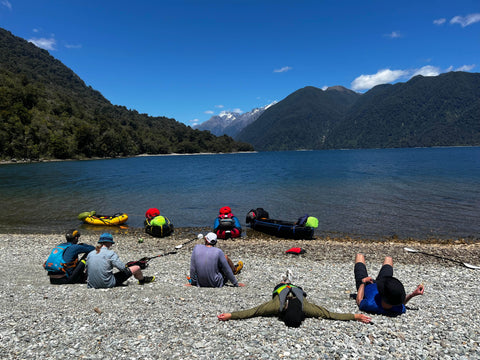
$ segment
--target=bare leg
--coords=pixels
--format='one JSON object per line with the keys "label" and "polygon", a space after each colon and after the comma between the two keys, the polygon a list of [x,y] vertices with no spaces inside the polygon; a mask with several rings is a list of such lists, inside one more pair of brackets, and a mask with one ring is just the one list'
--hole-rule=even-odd
{"label": "bare leg", "polygon": [[145,277],[144,276],[140,268],[140,266],[136,265],[130,267],[129,268],[133,275],[137,280],[141,280]]}
{"label": "bare leg", "polygon": [[236,273],[235,272],[236,268],[234,264],[231,260],[226,254],[225,257],[229,265],[232,270],[232,272]]}
{"label": "bare leg", "polygon": [[355,259],[355,263],[359,263],[358,262],[365,264],[365,258],[363,254],[359,253],[357,253]]}
{"label": "bare leg", "polygon": [[393,261],[392,257],[388,256],[386,257],[385,258],[383,264],[384,265],[389,265],[393,267]]}

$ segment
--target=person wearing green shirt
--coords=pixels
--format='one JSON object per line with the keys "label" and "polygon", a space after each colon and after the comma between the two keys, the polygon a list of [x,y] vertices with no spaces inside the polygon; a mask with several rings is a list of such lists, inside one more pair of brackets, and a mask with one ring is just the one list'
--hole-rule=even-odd
{"label": "person wearing green shirt", "polygon": [[294,285],[289,282],[282,282],[275,287],[272,296],[272,300],[250,309],[228,313],[223,313],[217,316],[220,321],[244,319],[261,316],[278,316],[288,327],[299,327],[305,318],[316,318],[348,321],[352,320],[369,323],[371,318],[363,314],[337,313],[332,312],[307,300],[306,295],[302,288]]}

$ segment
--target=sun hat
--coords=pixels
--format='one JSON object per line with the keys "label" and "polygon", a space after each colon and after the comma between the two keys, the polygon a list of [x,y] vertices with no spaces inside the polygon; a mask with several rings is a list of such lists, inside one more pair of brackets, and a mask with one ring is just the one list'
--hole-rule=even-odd
{"label": "sun hat", "polygon": [[100,237],[99,241],[97,242],[102,243],[108,243],[115,244],[115,242],[113,240],[113,236],[109,233],[103,233]]}
{"label": "sun hat", "polygon": [[211,232],[210,232],[205,236],[205,240],[211,245],[215,245],[217,242],[217,235],[215,233]]}
{"label": "sun hat", "polygon": [[406,296],[405,290],[403,285],[397,278],[390,276],[382,277],[376,280],[378,291],[381,296],[383,301],[392,306],[399,305],[403,304],[405,300]]}

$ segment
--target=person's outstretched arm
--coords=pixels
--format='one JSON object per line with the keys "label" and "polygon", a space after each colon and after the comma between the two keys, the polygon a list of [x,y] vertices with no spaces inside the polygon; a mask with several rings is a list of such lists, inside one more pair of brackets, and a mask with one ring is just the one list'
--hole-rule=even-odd
{"label": "person's outstretched arm", "polygon": [[408,301],[414,297],[419,295],[423,295],[424,293],[425,288],[423,284],[421,284],[417,286],[417,287],[411,294],[407,295],[405,299],[404,304],[407,304]]}
{"label": "person's outstretched arm", "polygon": [[217,316],[218,320],[223,321],[243,319],[261,316],[268,316],[277,315],[280,311],[279,312],[280,303],[277,295],[275,298],[267,302],[253,308],[245,310],[228,313],[223,313]]}

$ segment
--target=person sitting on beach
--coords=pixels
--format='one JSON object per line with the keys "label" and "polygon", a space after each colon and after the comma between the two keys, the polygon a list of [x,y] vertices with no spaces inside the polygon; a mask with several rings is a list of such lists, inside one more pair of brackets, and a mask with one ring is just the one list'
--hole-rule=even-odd
{"label": "person sitting on beach", "polygon": [[392,316],[396,316],[405,313],[406,309],[405,304],[412,298],[419,295],[423,295],[424,291],[424,287],[421,283],[412,293],[407,296],[403,285],[397,278],[393,277],[393,260],[390,256],[385,257],[383,264],[375,281],[368,275],[364,255],[360,253],[355,256],[355,262],[354,273],[357,291],[356,300],[359,310],[374,314]]}
{"label": "person sitting on beach", "polygon": [[240,236],[242,231],[241,225],[237,217],[235,217],[231,211],[231,207],[225,206],[220,208],[218,217],[215,219],[214,226],[214,231],[218,238],[223,239],[235,238]]}
{"label": "person sitting on beach", "polygon": [[[82,243],[78,244],[80,232],[74,229],[66,232],[66,242],[61,244],[54,248],[44,264],[44,268],[48,271],[48,275],[50,279],[50,283],[55,285],[81,283],[85,283],[87,277],[85,271],[85,259],[88,253],[94,250],[94,246]],[[78,257],[79,254],[84,254],[79,261]]]}
{"label": "person sitting on beach", "polygon": [[190,279],[191,283],[186,285],[202,287],[223,287],[228,280],[235,286],[244,286],[244,284],[238,282],[235,276],[243,267],[243,262],[239,261],[236,265],[224,254],[222,250],[215,247],[217,240],[217,235],[211,232],[204,237],[205,244],[199,244],[195,246],[192,252],[190,266]]}
{"label": "person sitting on beach", "polygon": [[[113,236],[109,233],[103,233],[98,241],[99,245],[94,249],[96,250],[89,253],[86,260],[86,266],[88,275],[87,284],[88,288],[110,288],[120,286],[129,278],[133,275],[141,285],[155,281],[155,276],[144,276],[139,265],[135,265],[128,267],[121,261],[116,253],[109,248],[115,243],[113,240]],[[119,272],[113,273],[113,267],[117,268]]]}
{"label": "person sitting on beach", "polygon": [[217,316],[220,321],[244,319],[261,316],[278,316],[288,327],[299,327],[305,318],[314,318],[338,320],[346,321],[351,320],[359,321],[365,323],[369,323],[371,318],[363,314],[337,313],[331,312],[326,309],[311,302],[306,299],[307,295],[302,288],[291,283],[291,273],[286,276],[274,289],[271,300],[267,302],[250,309],[228,313],[223,313]]}

